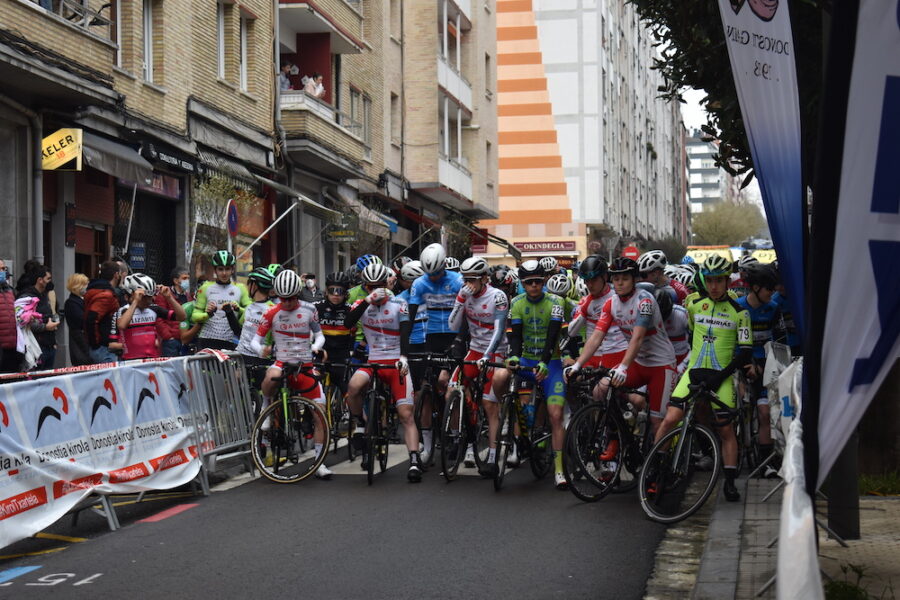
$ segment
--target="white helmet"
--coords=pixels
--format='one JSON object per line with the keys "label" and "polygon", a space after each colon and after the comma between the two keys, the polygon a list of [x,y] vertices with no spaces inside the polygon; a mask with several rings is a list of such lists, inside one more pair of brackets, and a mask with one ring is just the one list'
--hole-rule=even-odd
{"label": "white helmet", "polygon": [[388,268],[383,263],[371,263],[364,268],[360,276],[362,280],[363,284],[373,284],[386,282],[389,276]]}
{"label": "white helmet", "polygon": [[460,269],[461,275],[483,275],[487,274],[489,270],[489,266],[483,257],[471,257],[464,260],[461,265]]}
{"label": "white helmet", "polygon": [[567,295],[572,285],[571,281],[566,274],[558,273],[549,277],[546,284],[547,290],[550,292],[563,297]]}
{"label": "white helmet", "polygon": [[420,256],[420,260],[423,270],[429,275],[438,273],[445,268],[446,253],[442,245],[438,243],[434,243],[427,246],[422,252]]}
{"label": "white helmet", "polygon": [[747,255],[741,257],[737,262],[738,270],[746,270],[749,265],[758,264],[759,260],[755,257],[751,255]]}
{"label": "white helmet", "polygon": [[667,259],[664,252],[660,250],[651,250],[639,256],[637,263],[639,271],[642,273],[647,273],[657,269],[664,269],[667,264]]}
{"label": "white helmet", "polygon": [[680,271],[680,268],[674,265],[669,264],[664,267],[664,273],[667,277],[672,278]]}
{"label": "white helmet", "polygon": [[692,270],[686,269],[681,269],[674,277],[674,279],[686,287],[693,287],[693,283],[695,275]]}
{"label": "white helmet", "polygon": [[579,276],[576,280],[576,288],[577,292],[580,297],[586,297],[590,293],[587,286],[586,282],[581,278]]}
{"label": "white helmet", "polygon": [[303,284],[300,277],[296,272],[284,268],[275,278],[273,288],[275,295],[281,298],[290,298],[298,296],[303,288]]}
{"label": "white helmet", "polygon": [[509,285],[516,285],[519,283],[520,279],[518,272],[518,267],[509,270],[508,277],[507,277]]}
{"label": "white helmet", "polygon": [[401,272],[401,278],[406,281],[413,281],[425,274],[420,261],[414,260],[403,265]]}
{"label": "white helmet", "polygon": [[558,266],[558,262],[556,258],[552,257],[543,257],[538,261],[541,267],[549,274],[555,272]]}
{"label": "white helmet", "polygon": [[458,271],[460,267],[460,261],[454,257],[445,257],[445,269],[452,271]]}
{"label": "white helmet", "polygon": [[133,293],[140,288],[144,289],[147,294],[154,294],[156,290],[156,284],[154,280],[146,274],[140,273],[135,273],[127,276],[124,280],[121,287],[129,294]]}

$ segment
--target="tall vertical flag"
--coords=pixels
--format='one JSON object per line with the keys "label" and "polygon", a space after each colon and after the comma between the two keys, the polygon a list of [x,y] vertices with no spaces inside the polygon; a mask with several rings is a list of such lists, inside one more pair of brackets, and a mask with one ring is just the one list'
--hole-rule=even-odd
{"label": "tall vertical flag", "polygon": [[900,0],[838,0],[834,5],[819,138],[810,255],[810,323],[817,323],[808,336],[809,353],[806,366],[811,410],[802,412],[808,490],[821,484],[893,364],[900,356],[900,190],[895,182],[900,163]]}
{"label": "tall vertical flag", "polygon": [[794,48],[787,0],[718,0],[729,56],[745,127],[767,217],[768,224],[779,259],[779,267],[794,308],[795,322],[801,334],[806,330],[803,316],[805,271],[805,230],[806,214],[801,171],[801,131]]}

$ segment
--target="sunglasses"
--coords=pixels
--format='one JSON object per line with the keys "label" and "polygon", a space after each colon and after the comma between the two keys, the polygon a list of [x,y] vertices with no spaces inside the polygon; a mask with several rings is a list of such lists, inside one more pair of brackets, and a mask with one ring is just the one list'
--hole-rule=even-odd
{"label": "sunglasses", "polygon": [[476,282],[481,280],[481,277],[465,277],[464,276],[463,281],[468,282]]}
{"label": "sunglasses", "polygon": [[524,285],[541,285],[545,282],[544,281],[543,279],[530,279],[526,280],[523,280],[522,283]]}
{"label": "sunglasses", "polygon": [[386,283],[382,282],[382,283],[371,284],[367,284],[363,287],[368,291],[373,291],[377,289],[386,287]]}
{"label": "sunglasses", "polygon": [[344,295],[346,292],[344,288],[340,287],[331,287],[327,288],[327,293],[333,295]]}

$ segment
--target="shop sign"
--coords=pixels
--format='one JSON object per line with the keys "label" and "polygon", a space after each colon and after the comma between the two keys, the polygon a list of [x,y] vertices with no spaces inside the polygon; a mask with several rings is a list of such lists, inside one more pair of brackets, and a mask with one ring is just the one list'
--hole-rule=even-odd
{"label": "shop sign", "polygon": [[488,242],[488,234],[487,229],[479,228],[475,228],[470,234],[470,246],[473,254],[483,254],[487,252]]}
{"label": "shop sign", "polygon": [[358,241],[357,238],[357,229],[343,229],[336,225],[330,225],[324,236],[326,242],[341,242],[350,243]]}
{"label": "shop sign", "polygon": [[[177,177],[155,172],[154,171],[151,184],[137,183],[137,189],[177,200],[182,199],[181,179]],[[120,184],[126,187],[131,187],[136,183],[124,180],[119,180]]]}
{"label": "shop sign", "polygon": [[157,149],[154,144],[147,144],[142,149],[142,154],[149,159],[186,172],[193,173],[198,172],[197,165],[194,161]]}
{"label": "shop sign", "polygon": [[543,252],[548,254],[552,254],[556,252],[573,252],[577,250],[575,241],[537,241],[533,242],[514,242],[513,245],[519,250],[523,252]]}
{"label": "shop sign", "polygon": [[70,128],[62,128],[48,136],[44,137],[42,141],[42,170],[82,171],[82,129]]}

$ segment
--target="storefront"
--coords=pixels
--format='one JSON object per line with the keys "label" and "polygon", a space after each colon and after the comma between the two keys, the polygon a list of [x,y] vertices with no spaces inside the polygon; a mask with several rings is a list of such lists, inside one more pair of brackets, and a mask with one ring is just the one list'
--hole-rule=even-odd
{"label": "storefront", "polygon": [[510,250],[491,240],[479,246],[473,246],[473,253],[483,257],[491,264],[520,264],[526,260],[539,259],[547,256],[556,258],[560,265],[565,268],[571,268],[574,263],[587,255],[587,240],[583,237],[574,237],[567,239],[541,239],[519,238],[508,241],[521,255],[521,259],[514,257]]}

